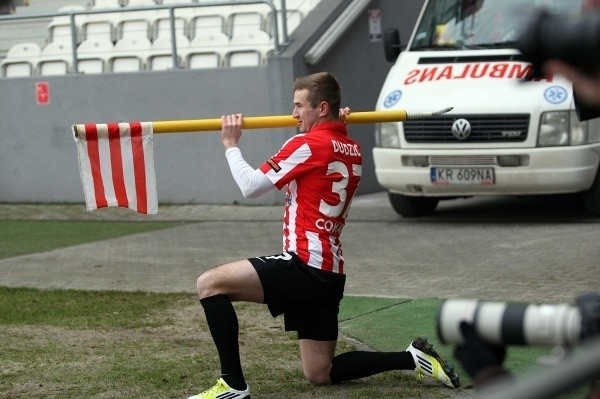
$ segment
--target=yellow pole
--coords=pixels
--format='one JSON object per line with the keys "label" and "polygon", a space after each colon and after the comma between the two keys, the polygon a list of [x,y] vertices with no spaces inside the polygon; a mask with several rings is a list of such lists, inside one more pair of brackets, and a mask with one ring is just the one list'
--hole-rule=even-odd
{"label": "yellow pole", "polygon": [[[162,133],[187,132],[212,131],[221,129],[221,118],[215,118],[213,119],[187,120],[163,121],[153,121],[153,131],[155,134]],[[402,121],[406,120],[407,113],[403,110],[397,111],[384,111],[356,112],[346,116],[346,122],[351,124],[358,123],[371,123],[397,121]],[[242,128],[248,129],[292,127],[297,125],[297,121],[292,116],[283,115],[277,116],[244,117]]]}
{"label": "yellow pole", "polygon": [[[412,114],[404,110],[384,111],[353,112],[345,118],[346,122],[350,124],[370,123],[393,122],[404,121],[408,119],[419,119],[443,114],[450,111],[453,108],[445,108],[447,109],[431,113],[426,113]],[[221,118],[213,118],[211,119],[185,120],[152,121],[153,133],[201,132],[221,130]],[[297,125],[297,121],[290,115],[281,115],[279,116],[263,116],[257,117],[245,116],[243,123],[242,128],[247,129],[276,128],[285,127],[292,127]],[[72,126],[76,137],[80,134],[84,132],[84,124],[77,124]]]}

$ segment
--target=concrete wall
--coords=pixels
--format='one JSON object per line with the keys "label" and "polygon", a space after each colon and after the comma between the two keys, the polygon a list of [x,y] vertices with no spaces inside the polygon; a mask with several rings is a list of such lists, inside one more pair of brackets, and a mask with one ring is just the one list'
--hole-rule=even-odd
{"label": "concrete wall", "polygon": [[[309,66],[304,61],[304,54],[350,0],[324,0],[294,33],[292,44],[281,54],[270,58],[268,67],[207,70],[180,70],[123,74],[81,75],[0,79],[0,202],[83,202],[83,193],[78,170],[76,148],[69,128],[73,123],[141,120],[145,121],[220,117],[224,113],[242,112],[247,115],[269,115],[290,114],[292,107],[292,82],[295,77],[327,69],[338,77],[343,87],[343,104],[357,111],[373,109],[380,87],[391,65],[385,61],[382,43],[369,41],[367,12],[357,19],[319,65]],[[159,203],[232,203],[273,204],[281,202],[281,193],[275,191],[257,199],[247,200],[242,197],[229,172],[217,132],[155,135],[155,163]],[[257,166],[277,150],[294,131],[290,129],[246,130],[240,144],[245,158],[252,166]],[[371,2],[369,7],[382,9],[384,29],[391,26],[400,27],[405,42],[423,1],[403,0],[380,0]],[[382,190],[375,180],[371,152],[374,142],[373,125],[350,125],[350,133],[361,142],[365,160],[363,181],[359,193],[367,193]],[[36,84],[42,81],[49,83],[51,99],[49,105],[37,105],[36,100]]]}
{"label": "concrete wall", "polygon": [[[37,105],[35,85],[43,79],[33,78],[5,79],[0,82],[0,91],[3,97],[0,113],[0,200],[6,202],[81,202],[83,195],[78,169],[76,148],[69,127],[75,123],[112,121],[189,119],[218,117],[224,113],[243,112],[249,115],[266,115],[270,114],[269,93],[270,81],[267,68],[246,68],[244,72],[229,70],[191,70],[86,76],[47,77],[51,98],[49,105]],[[232,203],[240,197],[239,191],[229,175],[218,133],[155,134],[155,164],[159,201],[165,203]],[[284,128],[282,132],[251,130],[246,131],[242,146],[247,161],[255,165],[264,160],[266,154],[274,153],[282,143]],[[268,203],[276,199],[267,195],[262,200]]]}

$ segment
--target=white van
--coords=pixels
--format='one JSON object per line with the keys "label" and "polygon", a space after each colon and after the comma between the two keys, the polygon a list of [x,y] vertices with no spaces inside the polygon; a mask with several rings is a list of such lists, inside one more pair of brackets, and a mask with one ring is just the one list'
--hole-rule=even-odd
{"label": "white van", "polygon": [[549,76],[529,82],[522,81],[532,74],[532,68],[515,48],[516,42],[534,7],[545,7],[556,13],[577,14],[581,12],[582,0],[427,0],[424,5],[406,49],[400,51],[398,32],[394,29],[386,29],[384,43],[388,61],[395,61],[381,90],[376,109],[381,110],[405,109],[410,112],[432,112],[453,106],[452,112],[434,118],[376,125],[376,145],[373,151],[376,175],[379,183],[388,191],[391,205],[398,214],[409,217],[426,215],[434,212],[440,200],[481,195],[507,195],[522,196],[567,193],[582,193],[583,204],[591,215],[600,216],[600,178],[598,173],[600,157],[600,119],[580,123],[577,117],[570,82],[559,76]]}

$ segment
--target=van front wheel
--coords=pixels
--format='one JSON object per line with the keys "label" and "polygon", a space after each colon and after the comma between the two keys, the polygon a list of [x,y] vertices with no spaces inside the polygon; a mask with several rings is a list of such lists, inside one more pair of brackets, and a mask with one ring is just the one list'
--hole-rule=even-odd
{"label": "van front wheel", "polygon": [[414,197],[388,192],[389,200],[395,212],[404,217],[417,217],[430,215],[434,212],[438,204],[439,200],[438,198],[426,197]]}
{"label": "van front wheel", "polygon": [[600,170],[599,170],[592,186],[588,191],[582,193],[582,197],[584,205],[586,209],[589,214],[595,217],[600,217]]}

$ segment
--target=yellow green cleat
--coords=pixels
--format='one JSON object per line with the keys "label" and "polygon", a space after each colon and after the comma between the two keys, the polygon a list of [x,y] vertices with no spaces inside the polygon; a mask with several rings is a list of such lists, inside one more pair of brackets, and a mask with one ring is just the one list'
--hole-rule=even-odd
{"label": "yellow green cleat", "polygon": [[412,342],[406,350],[412,354],[416,366],[415,371],[417,380],[421,381],[426,376],[451,388],[456,388],[460,386],[459,377],[454,368],[443,359],[439,355],[425,337],[418,337]]}
{"label": "yellow green cleat", "polygon": [[243,391],[236,390],[230,387],[223,379],[224,378],[219,378],[216,384],[211,388],[197,395],[192,396],[187,399],[251,399],[249,386]]}

